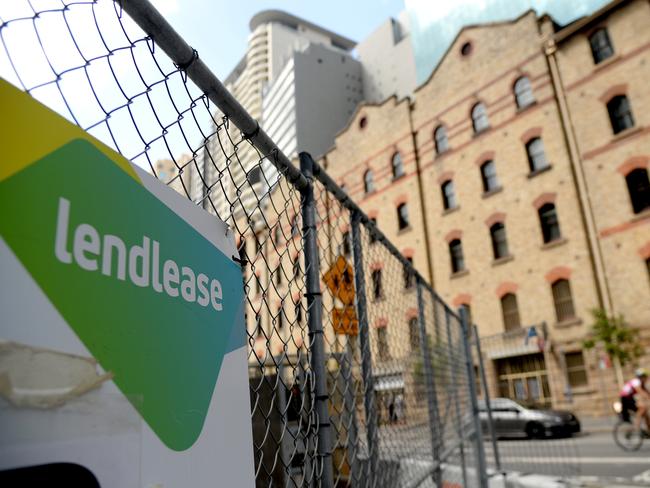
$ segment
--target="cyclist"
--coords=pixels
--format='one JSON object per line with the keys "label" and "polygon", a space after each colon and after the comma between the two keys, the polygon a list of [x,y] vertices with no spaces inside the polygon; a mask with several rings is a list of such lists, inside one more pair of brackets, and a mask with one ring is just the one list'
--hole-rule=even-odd
{"label": "cyclist", "polygon": [[625,383],[621,391],[620,396],[622,411],[622,417],[624,421],[630,422],[630,412],[636,412],[634,424],[638,430],[641,426],[641,421],[644,420],[646,431],[650,428],[650,416],[648,410],[650,403],[650,392],[646,387],[645,383],[648,378],[648,374],[647,370],[640,368],[635,371],[635,377]]}

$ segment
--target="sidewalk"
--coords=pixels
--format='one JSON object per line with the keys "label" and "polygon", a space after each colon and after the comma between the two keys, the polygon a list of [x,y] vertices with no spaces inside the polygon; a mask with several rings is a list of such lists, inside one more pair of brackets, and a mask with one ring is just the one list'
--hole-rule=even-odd
{"label": "sidewalk", "polygon": [[633,480],[618,478],[608,478],[584,476],[567,479],[562,479],[555,477],[541,475],[512,473],[508,473],[504,480],[498,476],[493,477],[490,481],[490,487],[521,488],[629,488],[650,487],[650,470],[638,476]]}

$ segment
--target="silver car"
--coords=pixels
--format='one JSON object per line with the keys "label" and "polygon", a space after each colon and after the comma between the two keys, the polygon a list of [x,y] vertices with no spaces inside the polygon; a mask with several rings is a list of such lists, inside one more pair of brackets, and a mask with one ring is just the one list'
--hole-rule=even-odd
{"label": "silver car", "polygon": [[[504,437],[517,436],[524,436],[530,438],[544,438],[548,436],[569,436],[580,431],[581,427],[578,419],[571,411],[547,410],[527,408],[508,398],[494,398],[490,402],[495,431],[495,435]],[[482,429],[485,434],[489,434],[488,423],[488,416],[484,401],[479,401],[479,407]]]}

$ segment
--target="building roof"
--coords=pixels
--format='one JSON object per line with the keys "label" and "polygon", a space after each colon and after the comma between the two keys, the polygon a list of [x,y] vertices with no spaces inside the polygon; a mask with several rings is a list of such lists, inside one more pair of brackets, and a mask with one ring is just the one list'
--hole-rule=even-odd
{"label": "building roof", "polygon": [[306,20],[281,10],[270,9],[261,11],[254,15],[251,19],[249,25],[252,32],[260,25],[267,23],[276,22],[295,28],[299,25],[303,25],[307,28],[331,38],[334,44],[346,50],[351,50],[356,46],[356,42],[322,27],[312,23]]}

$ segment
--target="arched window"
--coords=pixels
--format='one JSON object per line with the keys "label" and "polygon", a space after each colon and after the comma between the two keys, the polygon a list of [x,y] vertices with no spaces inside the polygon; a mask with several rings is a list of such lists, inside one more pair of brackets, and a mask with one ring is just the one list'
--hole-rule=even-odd
{"label": "arched window", "polygon": [[402,230],[408,228],[410,224],[409,220],[408,207],[406,203],[401,203],[397,208],[398,226],[398,230]]}
{"label": "arched window", "polygon": [[538,211],[542,233],[544,243],[548,243],[561,238],[561,235],[558,218],[555,206],[553,203],[548,203],[540,207]]}
{"label": "arched window", "polygon": [[255,332],[257,337],[261,337],[263,333],[262,318],[259,312],[257,312],[255,316]]}
{"label": "arched window", "polygon": [[404,175],[404,171],[402,159],[400,154],[401,153],[397,152],[393,155],[391,164],[392,168],[393,179],[399,178]]}
{"label": "arched window", "polygon": [[488,193],[496,190],[499,188],[499,184],[496,172],[496,167],[494,161],[488,160],[481,165],[480,169],[481,173],[484,192]]}
{"label": "arched window", "polygon": [[300,302],[296,302],[294,307],[295,311],[295,320],[296,324],[301,325],[303,321],[303,314],[302,307]]}
{"label": "arched window", "polygon": [[537,137],[530,140],[526,145],[526,149],[528,157],[529,167],[531,172],[539,171],[549,166],[547,161],[542,140],[538,137]]}
{"label": "arched window", "polygon": [[505,330],[509,331],[517,329],[521,326],[516,295],[512,293],[507,293],[501,297],[501,304],[503,321]]}
{"label": "arched window", "polygon": [[449,244],[450,259],[451,265],[452,273],[456,273],[464,270],[465,268],[464,258],[462,246],[462,243],[460,239],[453,239]]}
{"label": "arched window", "polygon": [[569,281],[565,279],[559,279],[551,285],[556,314],[556,318],[558,322],[561,322],[575,318],[575,313]]}
{"label": "arched window", "polygon": [[413,261],[412,257],[407,257],[407,259],[412,266],[403,266],[404,284],[404,289],[410,289],[414,287],[415,281],[415,276],[414,272],[412,268]]}
{"label": "arched window", "polygon": [[624,95],[619,95],[614,97],[607,103],[607,107],[613,132],[614,135],[634,126],[634,120],[628,98]]}
{"label": "arched window", "polygon": [[473,128],[475,133],[479,133],[489,128],[489,122],[485,105],[481,101],[473,106],[471,113]]}
{"label": "arched window", "polygon": [[351,253],[351,248],[350,233],[351,232],[347,231],[343,233],[342,238],[342,254],[348,257]]}
{"label": "arched window", "polygon": [[280,225],[276,225],[274,229],[274,240],[275,244],[281,244],[282,240],[282,230]]}
{"label": "arched window", "polygon": [[408,323],[409,333],[409,341],[411,352],[419,352],[420,346],[420,334],[418,321],[417,317],[412,317],[414,318],[409,319]]}
{"label": "arched window", "polygon": [[442,192],[443,204],[444,209],[451,209],[456,207],[457,205],[454,188],[453,181],[449,180],[442,184],[441,188]]}
{"label": "arched window", "polygon": [[387,326],[376,327],[377,335],[377,343],[379,359],[382,361],[386,361],[390,359],[390,352],[388,340],[387,335]]}
{"label": "arched window", "polygon": [[382,278],[382,274],[381,269],[376,269],[372,271],[371,276],[372,283],[373,297],[374,300],[380,300],[383,296]]}
{"label": "arched window", "polygon": [[277,327],[279,330],[283,329],[284,325],[284,314],[285,316],[284,310],[284,306],[280,305],[277,312],[277,317],[276,319]]}
{"label": "arched window", "polygon": [[532,91],[532,87],[529,78],[524,75],[516,80],[514,86],[514,90],[516,102],[518,108],[524,108],[530,105],[535,102],[535,98]]}
{"label": "arched window", "polygon": [[293,275],[294,279],[298,279],[298,278],[300,274],[300,262],[297,256],[296,256],[293,262]]}
{"label": "arched window", "polygon": [[290,227],[291,236],[293,237],[297,236],[299,232],[298,225],[297,216],[294,215],[291,220]]}
{"label": "arched window", "polygon": [[600,28],[589,37],[590,45],[594,63],[597,64],[610,57],[614,54],[614,51],[607,30],[604,28]]}
{"label": "arched window", "polygon": [[435,146],[437,154],[442,154],[448,150],[448,141],[446,129],[442,124],[435,129],[434,134],[434,138]]}
{"label": "arched window", "polygon": [[650,208],[650,183],[647,169],[643,168],[636,168],[625,176],[628,190],[634,213],[636,214]]}
{"label": "arched window", "polygon": [[504,257],[509,256],[505,227],[503,223],[497,222],[490,227],[490,232],[492,244],[493,252],[494,259],[499,259]]}
{"label": "arched window", "polygon": [[374,191],[374,186],[373,175],[372,170],[368,169],[364,174],[364,190],[366,194],[370,193]]}
{"label": "arched window", "polygon": [[[374,244],[377,240],[374,233],[370,233],[369,231],[369,238],[370,244]],[[375,228],[377,225],[377,221],[376,217],[373,217],[368,220],[374,224]]]}

